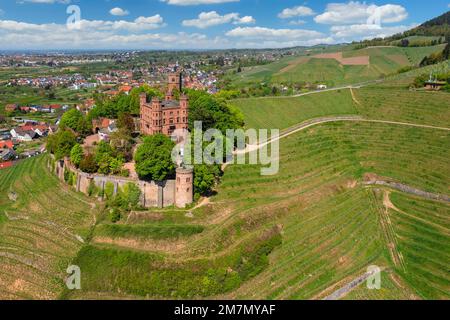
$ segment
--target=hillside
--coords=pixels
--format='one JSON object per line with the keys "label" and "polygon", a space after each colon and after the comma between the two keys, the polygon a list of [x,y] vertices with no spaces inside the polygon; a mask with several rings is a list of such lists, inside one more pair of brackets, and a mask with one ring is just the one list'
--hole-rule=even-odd
{"label": "hillside", "polygon": [[450,11],[449,11],[440,16],[430,20],[411,30],[407,31],[403,33],[403,37],[418,36],[438,36],[438,37],[442,36],[446,37],[450,36]]}
{"label": "hillside", "polygon": [[209,297],[248,299],[323,299],[365,272],[368,265],[378,265],[383,269],[382,290],[372,291],[360,286],[342,298],[351,299],[449,299],[449,274],[440,271],[448,263],[450,216],[450,203],[437,201],[386,186],[369,184],[377,180],[395,181],[407,187],[448,196],[450,144],[450,131],[436,127],[450,127],[450,107],[448,93],[434,93],[412,92],[403,87],[392,86],[388,83],[358,89],[319,93],[295,98],[279,98],[241,99],[234,102],[245,114],[248,126],[285,128],[319,117],[344,114],[360,116],[369,121],[339,121],[317,125],[295,132],[280,141],[280,174],[267,177],[260,176],[259,166],[228,166],[216,195],[203,205],[190,210],[153,210],[133,214],[116,227],[102,221],[94,230],[92,241],[81,250],[75,261],[84,271],[87,282],[80,292],[65,292],[65,298],[194,298]]}
{"label": "hillside", "polygon": [[285,58],[279,61],[267,65],[248,68],[244,68],[243,72],[234,74],[230,78],[232,86],[239,88],[253,85],[264,82],[274,85],[284,84],[289,85],[325,84],[329,86],[335,86],[358,83],[372,80],[396,73],[403,68],[417,66],[423,59],[431,54],[441,52],[446,45],[435,45],[437,46],[419,47],[373,47],[354,50],[353,46],[337,47],[339,51],[333,51],[333,47],[329,47],[324,53],[320,51],[304,52],[302,56]]}

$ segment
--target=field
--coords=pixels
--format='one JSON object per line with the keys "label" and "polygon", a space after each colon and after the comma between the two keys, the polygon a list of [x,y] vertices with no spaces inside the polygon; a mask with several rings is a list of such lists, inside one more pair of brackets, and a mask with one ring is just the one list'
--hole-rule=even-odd
{"label": "field", "polygon": [[[436,52],[443,50],[443,45],[429,47],[409,47],[405,48],[397,47],[375,47],[356,50],[351,50],[351,46],[348,48],[335,48],[336,52],[342,52],[344,58],[360,57],[369,56],[370,62],[368,66],[364,65],[343,65],[334,59],[323,59],[315,58],[316,54],[321,52],[314,51],[307,53],[303,56],[285,58],[277,62],[263,66],[253,67],[235,75],[231,79],[234,84],[238,87],[257,82],[286,83],[322,83],[330,86],[357,83],[380,78],[390,74],[394,74],[403,67],[408,66],[415,66],[419,64],[424,57]],[[332,47],[322,52],[332,53]]]}
{"label": "field", "polygon": [[[346,299],[450,299],[450,275],[447,269],[450,261],[450,202],[426,199],[404,188],[370,184],[375,181],[388,181],[429,193],[449,196],[450,179],[450,131],[439,127],[450,128],[450,101],[448,93],[411,91],[391,79],[384,83],[358,89],[345,89],[293,97],[240,99],[232,102],[244,113],[247,127],[285,129],[314,118],[341,115],[357,115],[365,119],[404,122],[416,125],[359,121],[337,121],[313,126],[283,138],[280,142],[280,172],[272,176],[261,176],[259,165],[228,165],[215,195],[201,206],[186,210],[176,209],[134,211],[116,224],[112,224],[100,205],[60,184],[46,168],[46,157],[27,160],[12,168],[0,172],[0,263],[3,271],[0,275],[0,296],[11,298],[58,298],[69,299],[124,298],[152,299],[157,298],[320,299],[325,298],[366,272],[368,266],[375,265],[382,269],[382,290],[368,290],[364,283],[340,297]],[[82,271],[82,291],[68,291],[63,285],[64,271],[68,264],[79,265]]]}
{"label": "field", "polygon": [[274,128],[279,129],[284,129],[293,125],[312,118],[316,118],[324,116],[357,114],[357,110],[353,104],[351,95],[349,89],[338,91],[326,92],[319,94],[313,94],[301,97],[265,98],[254,98],[233,100],[232,104],[236,106],[243,112],[245,119],[246,127],[258,129],[263,128],[270,129]]}
{"label": "field", "polygon": [[[216,194],[207,206],[192,210],[193,217],[187,219],[184,213],[150,211],[141,213],[140,220],[126,222],[139,226],[167,221],[180,225],[202,226],[201,232],[174,236],[172,240],[164,242],[160,236],[141,237],[139,232],[106,233],[100,228],[96,230],[93,243],[82,250],[76,261],[87,274],[88,284],[84,291],[66,294],[66,298],[183,297],[210,297],[256,299],[322,299],[362,274],[370,264],[383,268],[382,291],[365,290],[364,284],[348,294],[345,299],[361,299],[412,298],[416,299],[449,298],[449,275],[441,269],[448,265],[450,205],[413,196],[381,186],[367,186],[363,183],[377,176],[429,192],[447,194],[449,182],[450,131],[379,123],[355,122],[339,122],[319,125],[292,135],[281,141],[280,171],[277,176],[261,177],[258,166],[229,166]],[[442,110],[434,104],[422,122],[449,126],[445,118],[440,118]],[[403,108],[396,117],[407,121],[411,112],[422,112],[417,104],[413,109]],[[252,259],[254,268],[244,272],[239,265],[247,259]],[[367,116],[379,115],[368,107]],[[287,126],[286,120],[274,120]],[[300,103],[309,96],[297,98]]]}
{"label": "field", "polygon": [[82,246],[80,239],[87,239],[92,224],[94,220],[94,212],[99,210],[89,199],[72,191],[67,187],[59,182],[56,177],[49,172],[46,165],[48,159],[41,157],[26,160],[11,168],[0,171],[0,270],[0,298],[7,299],[57,299],[64,287],[65,270]]}

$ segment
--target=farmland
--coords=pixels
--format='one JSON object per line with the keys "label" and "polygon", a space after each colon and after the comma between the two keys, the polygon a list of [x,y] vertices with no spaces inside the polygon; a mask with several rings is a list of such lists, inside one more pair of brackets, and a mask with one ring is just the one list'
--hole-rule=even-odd
{"label": "farmland", "polygon": [[[369,56],[369,65],[344,65],[333,59],[324,59],[316,58],[317,51],[305,52],[303,56],[286,58],[268,65],[254,67],[237,74],[232,77],[232,81],[237,87],[256,82],[287,83],[321,83],[333,86],[357,83],[380,78],[390,74],[394,74],[403,67],[408,66],[415,66],[419,64],[422,59],[432,53],[442,51],[444,47],[443,45],[429,47],[409,47],[405,48],[397,47],[375,47],[356,50],[352,50],[350,45],[349,48],[338,47],[335,52],[342,52],[344,58],[359,57]],[[333,53],[332,47],[321,52]]]}
{"label": "farmland", "polygon": [[[363,183],[369,175],[383,176],[430,192],[446,193],[448,185],[449,132],[380,124],[351,122],[321,125],[298,133],[281,141],[281,167],[278,176],[260,177],[258,166],[229,166],[216,195],[210,205],[194,210],[192,223],[203,225],[203,231],[184,240],[179,238],[171,245],[157,246],[158,242],[131,242],[137,236],[129,233],[122,242],[95,242],[81,251],[76,261],[87,272],[88,284],[85,291],[67,294],[71,298],[90,297],[169,297],[170,279],[177,279],[178,286],[172,286],[171,297],[216,296],[228,298],[273,299],[295,299],[322,298],[331,293],[334,287],[344,284],[364,272],[368,265],[374,264],[386,269],[386,292],[376,294],[359,289],[347,298],[404,298],[407,293],[413,298],[448,297],[442,290],[448,284],[448,274],[433,278],[433,283],[428,287],[421,285],[433,265],[426,265],[422,271],[423,277],[409,278],[403,267],[418,268],[417,261],[424,257],[437,265],[446,264],[447,239],[438,237],[440,254],[434,257],[430,254],[418,255],[403,236],[395,238],[399,232],[412,239],[420,239],[423,227],[443,236],[448,225],[448,204],[417,199],[424,207],[417,211],[407,203],[411,197],[403,194],[391,194],[391,201],[409,215],[393,216],[383,201],[384,187],[365,187]],[[235,263],[242,257],[243,248],[260,243],[264,234],[272,234],[281,228],[281,242],[275,246],[267,261],[251,271],[251,278],[241,274]],[[235,282],[212,271],[205,275],[205,263],[222,271],[225,265],[237,272]],[[386,210],[388,210],[394,231],[386,228]],[[198,286],[187,279],[203,279],[203,286]],[[127,280],[111,277],[110,274],[124,274]],[[434,216],[427,216],[433,206],[439,210]],[[169,279],[164,277],[169,271],[160,267],[165,265],[171,270]],[[398,256],[402,256],[403,263],[398,265]],[[216,284],[222,284],[223,290],[217,289]],[[420,219],[408,218],[416,214]],[[105,268],[113,268],[105,273]],[[143,273],[137,270],[149,270]]]}
{"label": "farmland", "polygon": [[65,270],[82,245],[80,239],[86,239],[94,220],[95,205],[87,198],[72,191],[67,187],[59,183],[56,177],[49,172],[46,165],[48,158],[42,157],[25,160],[11,168],[0,171],[0,265],[1,271],[0,276],[0,297],[4,299],[56,299],[62,291],[64,284]]}

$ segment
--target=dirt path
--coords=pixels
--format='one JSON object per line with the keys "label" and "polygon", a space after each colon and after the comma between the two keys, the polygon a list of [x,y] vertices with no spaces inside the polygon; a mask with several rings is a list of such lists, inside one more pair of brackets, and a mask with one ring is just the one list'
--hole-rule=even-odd
{"label": "dirt path", "polygon": [[351,92],[352,99],[357,105],[361,105],[361,104],[357,99],[354,93],[353,88],[350,88],[350,92]]}
{"label": "dirt path", "polygon": [[332,122],[339,122],[346,121],[361,122],[380,123],[413,127],[440,130],[450,131],[450,128],[427,125],[383,120],[377,120],[365,119],[360,116],[338,116],[334,117],[326,117],[314,119],[304,122],[289,128],[285,130],[281,133],[279,137],[261,143],[257,145],[247,145],[246,149],[234,151],[234,155],[240,155],[245,154],[256,151],[264,147],[273,142],[280,140],[298,132],[317,125]]}
{"label": "dirt path", "polygon": [[388,124],[408,126],[441,130],[445,130],[450,131],[450,128],[440,127],[425,125],[392,121],[364,119],[359,116],[338,116],[336,117],[331,117],[319,118],[307,121],[300,124],[287,129],[281,133],[279,137],[261,143],[257,145],[248,145],[246,149],[242,150],[238,150],[233,153],[236,155],[246,154],[260,149],[275,141],[277,141],[296,133],[304,130],[310,127],[325,123],[334,122],[351,121],[362,122],[383,123]]}
{"label": "dirt path", "polygon": [[[364,182],[364,185],[369,186],[373,185],[384,186],[409,194],[417,196],[431,200],[435,200],[439,201],[450,202],[450,197],[446,195],[432,193],[428,192],[415,188],[411,187],[407,185],[391,181],[382,180],[378,178],[379,179]],[[392,209],[396,209],[393,206]],[[388,204],[390,202],[385,202]]]}
{"label": "dirt path", "polygon": [[410,214],[398,208],[391,202],[390,197],[390,192],[386,190],[384,191],[383,200],[383,204],[387,210],[388,209],[389,209],[413,219],[421,222],[425,224],[433,226],[435,228],[439,229],[445,233],[446,234],[450,236],[450,229],[447,228],[443,226],[432,222],[421,218]]}

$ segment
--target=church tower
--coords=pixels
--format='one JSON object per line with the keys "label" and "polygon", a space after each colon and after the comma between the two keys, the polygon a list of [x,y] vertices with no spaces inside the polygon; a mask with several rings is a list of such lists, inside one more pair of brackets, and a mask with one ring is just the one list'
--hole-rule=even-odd
{"label": "church tower", "polygon": [[182,90],[182,77],[181,73],[177,73],[170,73],[168,79],[168,92],[173,92],[175,89],[179,91],[180,93]]}

